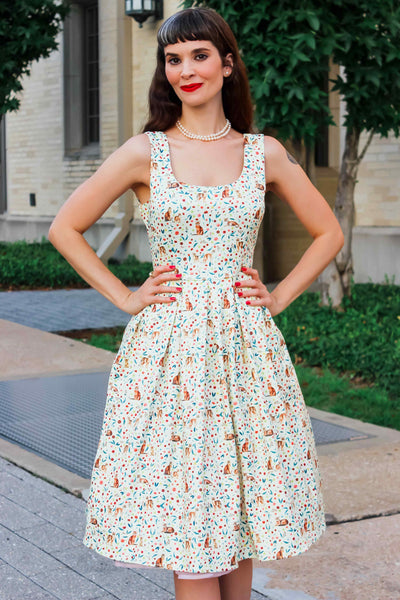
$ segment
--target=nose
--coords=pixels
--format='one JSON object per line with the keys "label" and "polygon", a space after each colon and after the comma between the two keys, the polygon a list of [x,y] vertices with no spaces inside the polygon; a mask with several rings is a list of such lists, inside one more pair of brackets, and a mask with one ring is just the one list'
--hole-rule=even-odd
{"label": "nose", "polygon": [[193,75],[194,71],[192,61],[188,60],[182,62],[181,76],[186,79]]}

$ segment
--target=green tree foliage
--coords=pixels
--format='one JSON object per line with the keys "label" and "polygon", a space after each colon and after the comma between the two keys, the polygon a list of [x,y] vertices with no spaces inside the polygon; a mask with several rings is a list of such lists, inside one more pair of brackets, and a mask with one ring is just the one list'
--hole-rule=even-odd
{"label": "green tree foliage", "polygon": [[280,139],[302,140],[308,146],[312,146],[319,129],[322,125],[334,124],[327,102],[327,94],[322,90],[321,82],[328,68],[328,61],[333,51],[335,36],[331,24],[326,22],[326,7],[324,3],[307,0],[300,2],[285,0],[274,2],[270,0],[261,0],[249,2],[245,0],[209,0],[205,2],[184,1],[181,7],[200,6],[207,6],[216,10],[227,20],[236,38],[247,69],[253,98],[256,104],[255,122],[260,131],[270,128],[277,130]]}
{"label": "green tree foliage", "polygon": [[353,129],[359,132],[372,131],[386,137],[391,132],[399,137],[400,115],[400,3],[391,0],[363,1],[336,0],[328,2],[329,18],[333,22],[336,32],[332,55],[334,62],[343,67],[343,75],[336,76],[334,89],[338,90],[346,102],[346,112],[344,124],[348,129]]}
{"label": "green tree foliage", "polygon": [[[339,307],[344,295],[350,296],[352,277],[354,273],[352,255],[352,236],[355,209],[354,202],[354,192],[357,181],[358,168],[375,133],[386,138],[391,131],[398,138],[400,121],[400,84],[398,75],[400,68],[400,4],[391,0],[379,0],[374,3],[364,0],[357,2],[346,0],[330,0],[327,5],[329,10],[328,17],[335,23],[336,39],[332,55],[333,61],[342,67],[342,74],[336,77],[333,89],[338,90],[347,104],[343,122],[346,129],[344,152],[341,163],[334,212],[340,223],[345,239],[345,244],[338,254],[320,276],[323,303],[327,304],[331,298],[334,306]],[[369,133],[363,148],[359,149],[361,135],[363,131]]]}
{"label": "green tree foliage", "polygon": [[247,68],[253,97],[257,104],[256,121],[259,130],[274,128],[282,139],[301,139],[308,145],[312,145],[321,125],[334,124],[326,99],[326,93],[321,90],[321,81],[328,68],[329,56],[344,69],[332,82],[334,90],[338,90],[348,105],[344,125],[385,135],[392,131],[399,136],[400,109],[400,3],[391,0],[362,1],[346,0],[283,0],[277,3],[271,0],[215,0],[197,1],[185,0],[180,7],[207,6],[216,10],[226,19],[236,37]]}
{"label": "green tree foliage", "polygon": [[34,61],[48,57],[50,53],[58,48],[56,38],[61,28],[61,24],[70,10],[70,4],[64,0],[57,2],[53,0],[15,0],[9,3],[3,0],[0,4],[0,116],[8,112],[19,110],[20,101],[15,95],[24,89],[20,81],[22,76],[30,74],[30,64]]}
{"label": "green tree foliage", "polygon": [[[328,68],[328,58],[341,67],[339,75],[332,79],[333,89],[339,92],[346,104],[344,123],[346,130],[344,151],[341,163],[334,211],[345,237],[345,245],[320,276],[322,303],[339,307],[344,295],[350,295],[353,270],[351,245],[354,220],[354,193],[359,165],[374,134],[386,137],[392,131],[397,138],[400,134],[400,3],[396,0],[325,0],[283,0],[279,3],[268,0],[210,0],[203,2],[184,1],[181,6],[207,6],[216,10],[227,20],[235,35],[247,66],[253,97],[257,104],[256,123],[260,130],[273,129],[282,140],[291,138],[297,146],[300,139],[309,149],[313,144],[321,125],[333,122],[325,95],[320,88],[321,77]],[[359,150],[360,136],[365,131],[369,133],[363,148]]]}

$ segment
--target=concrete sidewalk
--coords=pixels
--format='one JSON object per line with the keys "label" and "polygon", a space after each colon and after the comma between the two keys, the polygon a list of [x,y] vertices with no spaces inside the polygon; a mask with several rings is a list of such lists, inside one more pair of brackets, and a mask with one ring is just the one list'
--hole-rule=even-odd
{"label": "concrete sidewalk", "polygon": [[[323,483],[327,526],[327,531],[307,552],[287,560],[262,562],[254,560],[253,592],[252,600],[267,598],[271,600],[395,600],[400,598],[400,559],[398,545],[400,530],[400,471],[399,466],[400,432],[310,408],[310,415],[315,418],[353,428],[375,437],[317,446]],[[11,442],[0,438],[0,582],[0,600],[14,600],[58,598],[62,600],[122,598],[126,600],[174,598],[172,573],[162,570],[141,572],[115,568],[110,561],[88,549],[82,544],[85,503],[90,482]],[[113,354],[52,333],[0,320],[0,352],[1,380],[60,374],[104,371],[112,366]]]}
{"label": "concrete sidewalk", "polygon": [[[129,321],[130,315],[118,308],[93,288],[85,288],[81,289],[71,289],[4,291],[0,291],[0,318],[45,331],[60,332],[90,328],[95,329],[125,325]],[[138,287],[128,287],[134,291]]]}

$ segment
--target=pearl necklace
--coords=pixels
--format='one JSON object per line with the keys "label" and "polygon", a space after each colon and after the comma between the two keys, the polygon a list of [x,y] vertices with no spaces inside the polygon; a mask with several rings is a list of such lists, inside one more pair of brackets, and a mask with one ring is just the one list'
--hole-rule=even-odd
{"label": "pearl necklace", "polygon": [[223,128],[218,132],[214,134],[204,135],[200,135],[190,132],[181,124],[180,120],[177,120],[176,125],[181,132],[187,137],[191,139],[196,139],[204,141],[213,141],[221,138],[225,136],[229,131],[231,127],[230,120],[226,119],[226,123]]}

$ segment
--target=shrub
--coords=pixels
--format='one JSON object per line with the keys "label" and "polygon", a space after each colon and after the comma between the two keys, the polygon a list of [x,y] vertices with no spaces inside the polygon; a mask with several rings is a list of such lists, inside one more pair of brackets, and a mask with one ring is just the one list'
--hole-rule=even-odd
{"label": "shrub", "polygon": [[[27,242],[25,240],[13,242],[0,242],[0,290],[51,288],[61,288],[70,287],[81,288],[90,287],[88,283],[81,277],[51,243],[43,236],[41,241]],[[145,281],[152,266],[150,262],[141,262],[134,256],[130,256],[120,263],[114,259],[109,260],[108,268],[127,285],[131,286],[140,285]]]}

